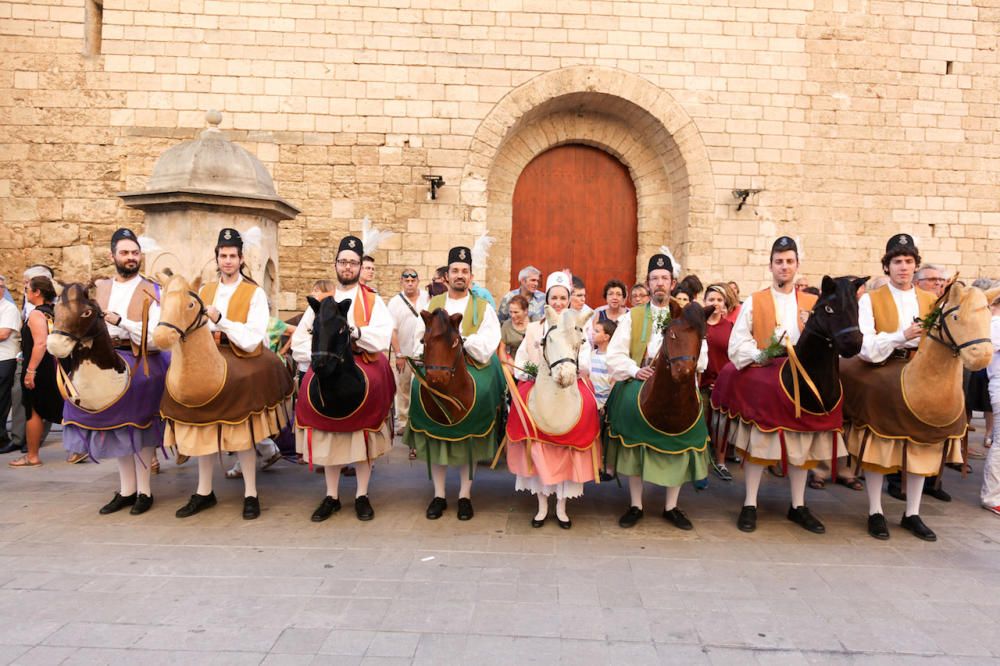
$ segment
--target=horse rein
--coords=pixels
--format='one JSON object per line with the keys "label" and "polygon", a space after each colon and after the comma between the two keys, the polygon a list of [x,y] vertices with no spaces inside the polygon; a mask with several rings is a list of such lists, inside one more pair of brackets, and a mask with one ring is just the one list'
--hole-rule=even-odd
{"label": "horse rein", "polygon": [[181,342],[185,342],[187,336],[202,327],[208,323],[207,310],[204,303],[199,295],[192,290],[188,290],[188,294],[194,298],[199,304],[199,311],[194,321],[189,325],[183,329],[172,323],[164,321],[157,322],[157,325],[174,330],[179,334]]}
{"label": "horse rein", "polygon": [[[950,331],[947,324],[947,316],[957,312],[961,306],[959,305],[946,310],[942,310],[935,323],[927,333],[928,337],[948,348],[953,353],[954,357],[958,357],[962,349],[978,344],[992,342],[990,338],[983,338],[973,339],[962,343],[958,343]],[[947,341],[942,337],[934,335],[934,328],[939,329],[943,335],[947,337]]]}
{"label": "horse rein", "polygon": [[[574,367],[578,367],[578,358],[563,357],[553,362],[549,361],[546,354],[546,346],[548,337],[553,331],[557,329],[557,325],[554,325],[548,329],[541,341],[542,357],[548,367],[550,372],[561,363],[572,363]],[[578,329],[582,333],[582,329]]]}

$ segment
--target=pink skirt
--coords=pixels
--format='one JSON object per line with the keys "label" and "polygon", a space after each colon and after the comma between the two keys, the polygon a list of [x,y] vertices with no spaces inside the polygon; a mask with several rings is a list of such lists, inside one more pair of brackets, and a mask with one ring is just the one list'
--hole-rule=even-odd
{"label": "pink skirt", "polygon": [[531,465],[529,470],[528,457],[528,448],[524,440],[508,442],[506,455],[508,468],[513,473],[522,477],[530,477],[537,476],[543,485],[547,486],[559,484],[567,481],[583,483],[595,480],[595,470],[601,459],[601,449],[599,440],[595,441],[591,449],[585,451],[570,447],[534,442],[530,446]]}

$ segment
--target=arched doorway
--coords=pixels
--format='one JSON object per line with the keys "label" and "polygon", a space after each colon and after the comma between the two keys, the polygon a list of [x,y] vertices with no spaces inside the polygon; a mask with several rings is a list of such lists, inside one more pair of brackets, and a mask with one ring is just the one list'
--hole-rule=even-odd
{"label": "arched doorway", "polygon": [[568,267],[585,281],[590,306],[603,304],[602,289],[607,280],[617,278],[630,285],[634,282],[637,250],[637,204],[636,189],[627,167],[605,151],[582,144],[566,144],[551,149],[535,157],[522,171],[514,188],[513,199],[511,245],[511,286],[518,286],[517,273],[526,265],[535,265],[545,274]]}

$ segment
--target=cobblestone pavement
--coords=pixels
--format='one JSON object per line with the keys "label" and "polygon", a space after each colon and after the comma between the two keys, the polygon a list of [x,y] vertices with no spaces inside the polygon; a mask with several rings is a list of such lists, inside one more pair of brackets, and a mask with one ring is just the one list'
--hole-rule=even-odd
{"label": "cobblestone pavement", "polygon": [[[1000,659],[1000,519],[978,507],[982,460],[968,479],[948,470],[944,485],[956,498],[950,505],[925,497],[922,515],[939,536],[938,543],[923,543],[896,526],[889,542],[876,542],[865,533],[866,495],[840,486],[807,491],[807,502],[828,527],[827,535],[811,535],[786,520],[787,482],[769,477],[762,488],[759,530],[747,536],[734,527],[743,492],[740,473],[731,485],[713,479],[707,492],[684,488],[680,502],[695,524],[694,532],[680,532],[659,517],[663,490],[646,489],[646,518],[633,530],[621,530],[615,521],[627,505],[627,492],[612,482],[587,488],[586,498],[571,503],[572,530],[530,528],[534,498],[514,492],[510,474],[481,468],[474,490],[475,518],[466,524],[455,520],[456,475],[449,477],[449,512],[433,523],[422,515],[432,492],[425,467],[399,447],[377,464],[371,494],[376,520],[362,524],[353,515],[354,480],[343,482],[344,511],[317,525],[308,518],[325,492],[321,476],[285,461],[259,476],[262,518],[241,520],[241,483],[215,476],[220,505],[185,521],[173,516],[195,487],[196,465],[165,462],[154,482],[155,507],[145,516],[99,516],[97,510],[118,486],[114,464],[68,466],[58,443],[43,448],[44,467],[0,472],[0,663],[334,664],[715,663],[994,662]],[[904,505],[885,496],[890,527],[898,522]]]}

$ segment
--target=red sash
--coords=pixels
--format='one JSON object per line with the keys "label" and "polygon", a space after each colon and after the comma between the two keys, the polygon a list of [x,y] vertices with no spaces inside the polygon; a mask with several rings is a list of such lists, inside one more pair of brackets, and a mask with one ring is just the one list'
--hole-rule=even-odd
{"label": "red sash", "polygon": [[312,368],[307,371],[303,379],[296,407],[296,426],[300,428],[313,428],[317,430],[329,432],[357,432],[362,430],[375,431],[380,429],[388,416],[395,394],[395,381],[387,357],[382,353],[371,355],[372,361],[366,361],[363,355],[355,354],[355,362],[365,375],[367,388],[365,398],[355,411],[342,418],[330,417],[320,413],[311,402],[309,396],[309,385],[315,378]]}
{"label": "red sash", "polygon": [[[582,398],[580,418],[575,426],[567,433],[560,435],[551,435],[539,431],[528,434],[526,430],[526,424],[512,412],[508,418],[506,433],[510,441],[531,440],[559,446],[565,446],[588,451],[600,432],[600,425],[597,404],[592,389],[582,380],[578,379],[578,388]],[[520,383],[517,388],[525,406],[528,402],[529,395],[534,386],[534,381]],[[533,427],[528,423],[527,428]]]}

